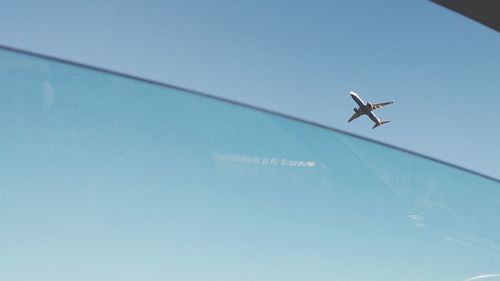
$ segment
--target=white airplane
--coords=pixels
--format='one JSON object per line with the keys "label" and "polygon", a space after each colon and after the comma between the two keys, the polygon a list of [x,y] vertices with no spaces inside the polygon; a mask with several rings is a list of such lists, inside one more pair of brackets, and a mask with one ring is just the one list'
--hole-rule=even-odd
{"label": "white airplane", "polygon": [[352,99],[356,102],[359,107],[360,108],[354,108],[354,112],[355,112],[348,121],[349,122],[350,122],[359,117],[366,114],[375,124],[372,128],[373,129],[383,124],[390,122],[391,121],[383,121],[375,115],[372,111],[374,110],[390,104],[394,103],[393,101],[371,104],[369,101],[365,104],[362,100],[355,92],[351,91],[349,91],[349,93]]}

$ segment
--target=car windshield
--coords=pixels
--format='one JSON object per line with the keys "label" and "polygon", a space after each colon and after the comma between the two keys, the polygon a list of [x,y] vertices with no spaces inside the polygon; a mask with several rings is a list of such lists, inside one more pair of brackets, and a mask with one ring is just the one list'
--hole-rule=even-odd
{"label": "car windshield", "polygon": [[328,128],[177,88],[3,49],[0,53],[0,160],[0,280],[215,280],[459,280],[498,279],[500,272],[500,181],[456,168],[447,164]]}

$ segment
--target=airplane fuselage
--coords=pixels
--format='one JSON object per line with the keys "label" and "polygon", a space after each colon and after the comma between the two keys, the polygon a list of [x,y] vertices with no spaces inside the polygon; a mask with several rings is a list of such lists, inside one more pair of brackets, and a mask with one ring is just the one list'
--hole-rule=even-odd
{"label": "airplane fuselage", "polygon": [[350,93],[350,94],[352,98],[358,105],[358,109],[355,108],[354,111],[362,115],[366,115],[374,122],[379,125],[380,125],[380,121],[378,117],[372,112],[373,110],[372,106],[369,102],[365,104],[358,95],[353,92]]}
{"label": "airplane fuselage", "polygon": [[373,129],[383,124],[391,122],[387,120],[383,121],[374,114],[373,111],[374,110],[395,102],[390,101],[379,103],[375,103],[373,104],[369,102],[365,104],[359,96],[353,91],[349,91],[351,98],[355,101],[359,108],[354,108],[355,113],[347,121],[350,122],[359,117],[363,115],[367,115],[375,124],[372,128]]}

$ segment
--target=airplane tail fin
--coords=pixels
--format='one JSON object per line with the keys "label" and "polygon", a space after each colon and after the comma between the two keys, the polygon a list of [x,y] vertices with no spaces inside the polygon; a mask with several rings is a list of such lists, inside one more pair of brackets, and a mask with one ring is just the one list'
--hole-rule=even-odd
{"label": "airplane tail fin", "polygon": [[381,125],[391,122],[390,120],[385,121],[379,120],[379,123],[375,123],[375,125],[371,128],[373,129]]}

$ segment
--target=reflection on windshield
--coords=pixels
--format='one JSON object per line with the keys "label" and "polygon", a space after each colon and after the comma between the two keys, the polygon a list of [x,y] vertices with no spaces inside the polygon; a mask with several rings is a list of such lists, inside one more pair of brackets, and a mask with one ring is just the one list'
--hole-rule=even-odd
{"label": "reflection on windshield", "polygon": [[482,280],[500,280],[500,274],[482,274],[484,275],[479,275],[468,279],[465,281]]}
{"label": "reflection on windshield", "polygon": [[0,140],[0,280],[382,280],[496,280],[500,271],[500,186],[498,182],[427,159],[341,133],[272,114],[155,84],[10,51],[0,50],[0,121],[2,132]]}

